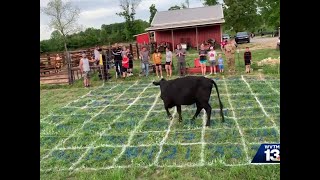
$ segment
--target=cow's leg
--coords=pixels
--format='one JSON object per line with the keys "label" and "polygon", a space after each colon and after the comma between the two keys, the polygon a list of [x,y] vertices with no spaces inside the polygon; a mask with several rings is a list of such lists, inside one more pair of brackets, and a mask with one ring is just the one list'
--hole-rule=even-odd
{"label": "cow's leg", "polygon": [[173,118],[171,114],[170,113],[168,107],[169,109],[168,105],[165,105],[165,109],[167,113],[168,118],[171,119]]}
{"label": "cow's leg", "polygon": [[179,117],[179,122],[182,122],[181,109],[181,105],[177,105],[176,108],[177,106],[177,110]]}
{"label": "cow's leg", "polygon": [[211,111],[212,109],[210,105],[210,103],[209,105],[208,103],[204,105],[204,109],[206,110],[207,115],[207,119],[206,126],[210,126]]}
{"label": "cow's leg", "polygon": [[199,106],[201,105],[197,103],[196,106],[197,104],[197,109],[195,114],[191,120],[194,121],[196,119],[203,107],[201,106]]}

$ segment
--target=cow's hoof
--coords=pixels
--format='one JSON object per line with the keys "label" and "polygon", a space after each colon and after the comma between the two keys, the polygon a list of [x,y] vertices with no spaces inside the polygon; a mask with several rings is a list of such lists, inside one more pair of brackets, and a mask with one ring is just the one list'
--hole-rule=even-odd
{"label": "cow's hoof", "polygon": [[167,117],[170,119],[168,120],[172,120],[173,118],[173,116],[171,115]]}
{"label": "cow's hoof", "polygon": [[206,124],[205,127],[210,127],[210,124]]}

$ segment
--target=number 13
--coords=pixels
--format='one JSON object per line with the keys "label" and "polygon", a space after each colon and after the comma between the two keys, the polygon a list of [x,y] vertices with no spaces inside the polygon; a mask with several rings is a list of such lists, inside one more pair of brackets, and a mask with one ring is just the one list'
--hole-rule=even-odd
{"label": "number 13", "polygon": [[[280,155],[280,151],[277,149],[275,149],[271,150],[269,149],[263,152],[266,154],[266,161],[271,161],[269,160],[274,161],[279,161],[278,158]],[[270,154],[273,154],[271,157]]]}

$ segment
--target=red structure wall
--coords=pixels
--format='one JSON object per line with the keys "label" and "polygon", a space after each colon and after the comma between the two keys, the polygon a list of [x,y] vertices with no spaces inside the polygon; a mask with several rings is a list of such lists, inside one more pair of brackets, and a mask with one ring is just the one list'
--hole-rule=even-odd
{"label": "red structure wall", "polygon": [[136,42],[139,44],[148,44],[149,42],[149,34],[147,33],[142,33],[144,34],[137,35],[136,38]]}
{"label": "red structure wall", "polygon": [[[190,43],[192,47],[197,47],[196,38],[196,27],[191,27],[193,28],[175,29],[173,31],[173,38],[174,42],[172,42],[172,34],[171,30],[162,30],[156,31],[155,35],[155,39],[157,43],[164,42],[162,41],[174,43],[174,47],[176,44],[183,43]],[[198,34],[198,45],[211,38],[211,39],[215,39],[217,43],[221,44],[221,35],[222,37],[221,30],[221,25],[214,25],[210,26],[200,27],[197,28]]]}

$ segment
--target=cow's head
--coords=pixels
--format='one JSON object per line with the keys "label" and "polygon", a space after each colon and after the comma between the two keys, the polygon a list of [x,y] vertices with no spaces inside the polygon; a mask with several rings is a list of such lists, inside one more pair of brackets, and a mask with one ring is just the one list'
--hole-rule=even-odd
{"label": "cow's head", "polygon": [[161,85],[160,86],[160,88],[162,84],[163,85],[166,81],[163,77],[160,81],[156,82],[154,80],[153,84],[157,86]]}
{"label": "cow's head", "polygon": [[154,81],[153,84],[156,86],[160,86],[161,96],[162,100],[163,99],[165,98],[163,97],[165,93],[165,90],[167,86],[169,83],[167,83],[168,81],[163,78],[159,81],[157,82]]}

